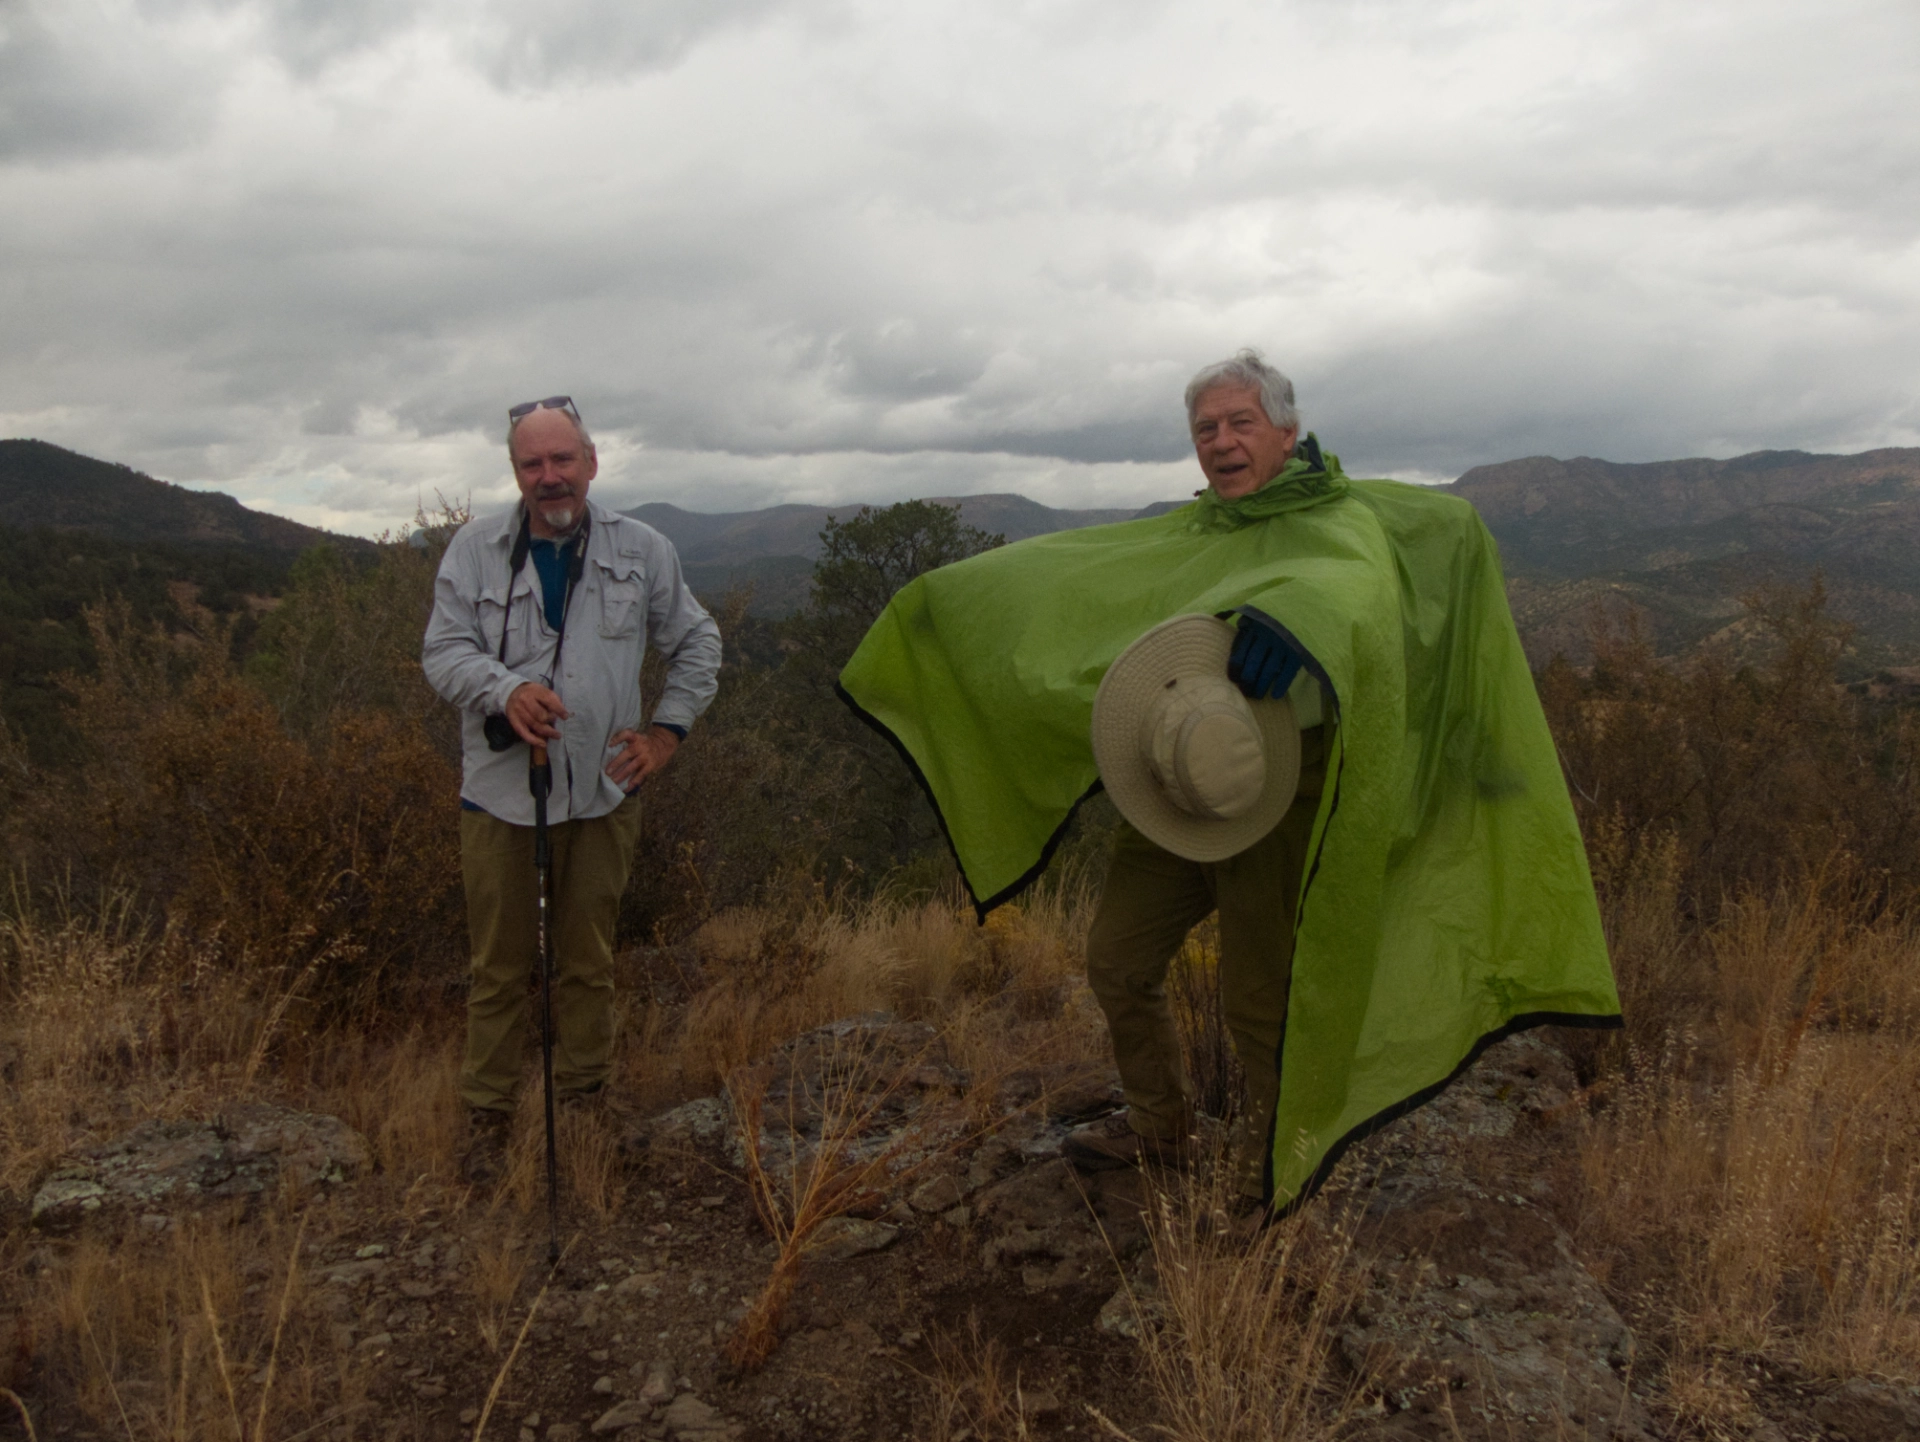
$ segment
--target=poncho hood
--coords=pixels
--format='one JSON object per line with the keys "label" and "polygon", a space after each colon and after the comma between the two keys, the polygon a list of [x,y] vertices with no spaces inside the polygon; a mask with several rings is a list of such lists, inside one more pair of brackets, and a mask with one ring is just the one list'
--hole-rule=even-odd
{"label": "poncho hood", "polygon": [[1283,630],[1307,656],[1328,705],[1328,776],[1302,882],[1268,1196],[1282,1205],[1308,1195],[1350,1142],[1436,1093],[1494,1039],[1542,1022],[1617,1027],[1619,1008],[1582,843],[1543,714],[1505,599],[1494,543],[1470,505],[1454,496],[1386,480],[1350,480],[1310,436],[1284,470],[1259,492],[1229,503],[1210,491],[1161,516],[1031,538],[930,573],[901,589],[841,673],[842,698],[895,745],[931,798],[982,917],[1039,876],[1079,802],[1099,786],[1089,738],[1093,697],[1108,664],[1146,629],[1177,614],[1255,612]]}

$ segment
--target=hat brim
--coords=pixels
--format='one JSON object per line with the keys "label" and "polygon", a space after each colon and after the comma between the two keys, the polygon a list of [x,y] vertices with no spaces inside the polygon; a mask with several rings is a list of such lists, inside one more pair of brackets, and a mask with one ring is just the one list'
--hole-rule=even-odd
{"label": "hat brim", "polygon": [[1181,857],[1198,862],[1218,862],[1246,850],[1279,823],[1297,793],[1300,768],[1300,739],[1291,704],[1285,698],[1248,702],[1262,736],[1267,765],[1265,783],[1255,805],[1238,817],[1218,821],[1195,816],[1173,803],[1149,769],[1138,739],[1147,708],[1170,681],[1187,677],[1224,674],[1234,635],[1233,626],[1212,615],[1178,615],[1146,631],[1111,664],[1095,695],[1090,734],[1097,767],[1106,790],[1125,819],[1152,842]]}

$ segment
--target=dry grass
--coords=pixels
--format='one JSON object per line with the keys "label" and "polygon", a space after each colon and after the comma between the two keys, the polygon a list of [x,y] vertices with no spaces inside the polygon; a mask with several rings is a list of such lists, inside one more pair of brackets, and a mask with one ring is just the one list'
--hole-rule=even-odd
{"label": "dry grass", "polygon": [[[1585,1044],[1586,1110],[1563,1195],[1578,1247],[1637,1326],[1654,1399],[1686,1429],[1728,1435],[1753,1418],[1752,1365],[1821,1378],[1920,1379],[1920,943],[1910,899],[1917,729],[1907,717],[1868,727],[1816,679],[1828,632],[1787,614],[1784,662],[1772,670],[1668,673],[1631,644],[1601,651],[1607,674],[1546,678],[1603,898],[1631,1030],[1621,1042]],[[338,1115],[367,1136],[378,1170],[355,1189],[360,1203],[410,1224],[456,1215],[479,1238],[463,1282],[489,1370],[510,1354],[531,1274],[521,1233],[543,1204],[536,1098],[516,1124],[507,1186],[481,1204],[458,1184],[458,1009],[442,956],[408,953],[409,939],[450,930],[451,852],[434,816],[446,770],[422,735],[388,727],[328,741],[324,725],[269,738],[274,712],[206,647],[161,657],[107,634],[112,653],[94,691],[97,739],[143,757],[141,773],[86,796],[43,797],[7,821],[12,840],[75,831],[0,908],[0,1190],[17,1200],[58,1155],[147,1119],[203,1115],[239,1097]],[[731,1087],[750,1136],[761,1134],[751,1064],[825,1022],[882,1011],[932,1025],[947,1059],[973,1080],[950,1140],[958,1146],[993,1122],[996,1082],[1024,1071],[1105,1057],[1105,1027],[1083,984],[1081,947],[1095,891],[1071,876],[976,924],[955,894],[914,901],[836,894],[800,870],[752,888],[718,883],[694,846],[681,887],[693,929],[672,1003],[625,990],[619,1087],[649,1110]],[[345,1227],[324,1198],[270,1198],[244,1227],[214,1212],[162,1233],[92,1229],[7,1283],[38,1365],[32,1390],[106,1434],[140,1438],[289,1436],[363,1408],[366,1370],[318,1306],[296,1242],[330,1243]],[[1325,1364],[1353,1262],[1342,1233],[1313,1211],[1239,1252],[1222,1239],[1205,1189],[1168,1194],[1152,1225],[1161,1294],[1141,1352],[1174,1438],[1314,1438],[1338,1421],[1346,1398]],[[748,1362],[776,1337],[781,1307],[823,1221],[901,1182],[904,1167],[844,1148],[886,1092],[886,1079],[842,1093],[808,1158],[749,1153],[752,1184],[777,1250],[764,1295],[734,1339]],[[935,1430],[1017,1438],[1034,1422],[1017,1367],[989,1338],[952,1331],[938,1348]],[[1215,943],[1203,927],[1185,948],[1171,987],[1204,1108],[1227,1116],[1238,1084],[1214,993]],[[633,1200],[610,1120],[586,1111],[563,1118],[564,1207],[582,1227],[620,1217]],[[19,1230],[0,1241],[17,1261],[29,1247]],[[82,880],[52,885],[62,855]],[[745,889],[759,901],[714,909]]]}
{"label": "dry grass", "polygon": [[1920,1050],[1915,1049],[1920,936],[1913,925],[1887,913],[1865,921],[1830,878],[1824,886],[1739,900],[1710,925],[1691,933],[1653,912],[1627,908],[1616,927],[1616,952],[1624,980],[1670,1027],[1656,1042],[1648,1015],[1610,1063],[1607,1102],[1586,1124],[1578,1160],[1583,1181],[1575,1216],[1579,1240],[1615,1293],[1632,1296],[1635,1320],[1666,1358],[1666,1405],[1692,1426],[1724,1429],[1751,1415],[1741,1359],[1756,1358],[1807,1376],[1920,1378]]}
{"label": "dry grass", "polygon": [[[728,1092],[745,1161],[746,1178],[757,1214],[777,1248],[765,1282],[726,1343],[726,1355],[736,1364],[750,1369],[762,1366],[778,1344],[780,1322],[800,1277],[800,1270],[824,1224],[855,1209],[867,1209],[899,1179],[901,1161],[914,1155],[915,1136],[901,1135],[874,1149],[859,1145],[906,1079],[899,1065],[880,1066],[858,1032],[837,1039],[825,1061],[819,1086],[789,1083],[783,1122],[784,1141],[772,1155],[764,1126],[767,1073],[763,1068],[744,1068],[729,1079]],[[805,1138],[815,1128],[817,1139]]]}
{"label": "dry grass", "polygon": [[1192,1179],[1158,1193],[1148,1221],[1154,1267],[1151,1282],[1129,1284],[1144,1362],[1165,1414],[1157,1433],[1178,1442],[1312,1442],[1337,1435],[1354,1407],[1356,1384],[1332,1360],[1339,1327],[1366,1280],[1353,1247],[1352,1207],[1338,1204],[1308,1211],[1256,1231],[1232,1215],[1238,1194],[1226,1151],[1218,1151]]}
{"label": "dry grass", "polygon": [[299,1263],[302,1228],[278,1208],[241,1229],[220,1215],[197,1218],[164,1237],[84,1234],[75,1244],[65,1266],[44,1276],[38,1300],[51,1335],[45,1352],[50,1383],[66,1391],[73,1406],[95,1424],[131,1438],[177,1439],[232,1438],[242,1442],[295,1431],[319,1417],[343,1415],[365,1402],[360,1381],[329,1344],[322,1319],[308,1307],[308,1281]]}
{"label": "dry grass", "polygon": [[[909,905],[872,904],[850,915],[829,913],[816,919],[803,942],[811,971],[794,975],[785,1013],[790,1036],[838,1018],[880,1012],[921,1017],[935,1024],[923,1049],[909,1056],[874,1047],[873,1033],[851,1028],[837,1035],[803,1075],[789,1069],[774,1130],[765,1126],[769,1065],[738,1066],[725,1078],[751,1194],[776,1250],[766,1282],[726,1346],[729,1357],[740,1366],[759,1367],[777,1344],[780,1319],[823,1224],[850,1211],[874,1211],[886,1196],[898,1194],[937,1160],[969,1147],[1001,1119],[992,1104],[999,1081],[1020,1068],[1084,1054],[1090,1035],[1082,1005],[1075,1007],[1077,931],[1085,926],[1085,896],[1053,892],[1028,908],[1005,907],[983,928],[971,925],[956,899]],[[949,1118],[933,1114],[876,1146],[862,1143],[914,1074],[937,1051],[951,1058],[971,1079],[968,1108]],[[763,913],[733,913],[710,921],[698,940],[710,958],[758,964],[774,931]],[[690,1009],[690,1026],[714,1014]],[[720,1037],[738,1046],[739,1032],[729,1027]],[[708,1055],[727,1054],[709,1039]]]}
{"label": "dry grass", "polygon": [[[1613,944],[1638,1023],[1628,1041],[1589,1056],[1599,1103],[1582,1125],[1569,1212],[1581,1248],[1641,1330],[1659,1403],[1696,1430],[1732,1429],[1752,1413],[1746,1359],[1764,1359],[1811,1377],[1920,1377],[1920,1048],[1920,935],[1891,912],[1862,913],[1843,866],[1801,890],[1746,896],[1701,926],[1678,915],[1659,847],[1645,847],[1608,905]],[[196,1114],[242,1087],[343,1118],[366,1134],[379,1165],[379,1203],[406,1219],[468,1208],[455,1174],[458,1013],[402,1031],[346,1030],[262,1050],[287,980],[198,963],[177,937],[149,935],[112,901],[88,910],[15,907],[4,928],[13,1105],[0,1110],[8,1186],[18,1193],[50,1158],[87,1138],[146,1117]],[[734,1063],[735,1106],[759,1135],[751,1077],[737,1065],[833,1018],[882,1011],[929,1020],[947,1056],[985,1085],[1027,1067],[1101,1055],[1105,1035],[1079,975],[1088,894],[1063,889],[977,927],[953,900],[850,907],[803,895],[798,905],[722,913],[698,933],[691,1004],[634,1012],[624,1029],[622,1066],[675,1080],[662,1105],[708,1091],[720,1065]],[[88,1233],[34,1284],[44,1382],[100,1428],[135,1437],[250,1436],[349,1412],[365,1401],[361,1370],[331,1337],[292,1250],[298,1215],[328,1236],[328,1208],[288,1197],[242,1228],[211,1215],[162,1235]],[[1141,1347],[1172,1437],[1315,1437],[1338,1419],[1345,1397],[1324,1366],[1341,1299],[1353,1291],[1344,1237],[1314,1210],[1237,1251],[1215,1225],[1221,1201],[1200,1188],[1166,1195],[1152,1227],[1161,1293]],[[900,1184],[903,1158],[848,1151],[888,1087],[882,1078],[809,1103],[827,1115],[808,1157],[753,1156],[756,1193],[778,1250],[764,1293],[733,1340],[743,1362],[763,1354],[821,1222]],[[481,1346],[497,1359],[511,1346],[530,1266],[520,1231],[541,1206],[539,1118],[531,1100],[467,1273]],[[942,1342],[936,1427],[1011,1438],[1032,1425],[1023,1384],[1005,1355],[956,1331]],[[606,1117],[566,1115],[564,1204],[583,1225],[619,1216],[631,1185]],[[1208,937],[1197,932],[1176,976],[1196,1075],[1219,1042],[1206,992]],[[957,1113],[952,1138],[976,1137],[987,1116]]]}
{"label": "dry grass", "polygon": [[923,1376],[930,1400],[918,1434],[928,1442],[953,1442],[957,1439],[976,1439],[980,1442],[1024,1442],[1033,1436],[1042,1416],[1058,1407],[1053,1398],[1043,1398],[1023,1384],[1021,1373],[1002,1343],[982,1334],[977,1313],[970,1313],[964,1327],[935,1331],[929,1342],[934,1371]]}
{"label": "dry grass", "polygon": [[974,1076],[989,1078],[1043,1061],[1098,1055],[1105,1030],[1085,990],[1081,946],[1091,907],[1090,889],[1082,883],[1053,887],[1024,903],[1001,907],[982,928],[956,896],[915,903],[880,902],[836,903],[816,887],[794,887],[771,905],[731,909],[708,920],[690,939],[698,968],[691,1000],[673,1017],[657,1008],[627,1023],[643,1042],[622,1065],[634,1088],[677,1099],[719,1091],[739,1070],[788,1039],[837,1019],[880,1012],[937,1023],[954,1063]]}

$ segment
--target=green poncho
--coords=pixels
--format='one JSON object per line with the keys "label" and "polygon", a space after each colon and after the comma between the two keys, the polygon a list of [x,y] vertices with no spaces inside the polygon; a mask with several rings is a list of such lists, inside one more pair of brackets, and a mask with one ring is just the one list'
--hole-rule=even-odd
{"label": "green poncho", "polygon": [[1146,629],[1175,615],[1252,609],[1277,623],[1307,654],[1329,704],[1328,776],[1303,881],[1273,1141],[1273,1199],[1284,1204],[1311,1192],[1349,1142],[1434,1095],[1494,1039],[1535,1024],[1618,1025],[1619,1008],[1582,843],[1544,717],[1503,593],[1495,546],[1470,504],[1448,494],[1388,481],[1348,481],[1330,454],[1319,468],[1297,456],[1265,489],[1232,503],[1211,492],[1163,516],[1047,535],[994,550],[917,578],[894,598],[841,674],[843,697],[900,749],[931,797],[982,916],[1038,877],[1078,802],[1099,785],[1089,735],[1094,694],[1110,662]]}

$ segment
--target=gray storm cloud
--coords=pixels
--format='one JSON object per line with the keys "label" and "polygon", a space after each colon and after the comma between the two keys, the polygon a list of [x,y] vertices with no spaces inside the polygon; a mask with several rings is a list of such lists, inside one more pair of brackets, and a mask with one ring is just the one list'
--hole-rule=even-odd
{"label": "gray storm cloud", "polygon": [[1196,366],[1252,342],[1294,373],[1309,423],[1358,472],[1443,478],[1481,461],[1545,452],[1631,460],[1781,446],[1844,450],[1920,440],[1920,141],[1908,119],[1920,16],[1902,0],[1830,4],[1478,3],[1039,3],[1018,7],[727,0],[373,3],[369,0],[0,0],[0,380],[0,432],[39,437],[357,532],[397,523],[433,494],[507,495],[497,431],[509,402],[569,390],[604,441],[603,490],[706,508],[1014,488],[1059,505],[1141,503],[1191,489],[1178,391]]}

